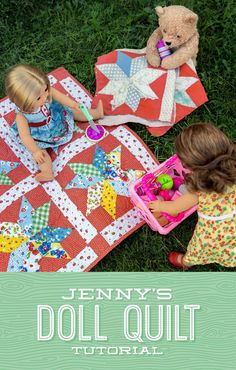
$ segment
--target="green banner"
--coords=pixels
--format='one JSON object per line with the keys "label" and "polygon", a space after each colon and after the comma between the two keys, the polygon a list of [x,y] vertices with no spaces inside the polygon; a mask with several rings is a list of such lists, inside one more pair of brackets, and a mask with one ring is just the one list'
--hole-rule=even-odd
{"label": "green banner", "polygon": [[210,370],[235,369],[236,357],[236,273],[191,273],[101,273],[79,274],[16,274],[0,273],[0,370],[7,370],[68,370],[77,369],[82,370],[145,369]]}

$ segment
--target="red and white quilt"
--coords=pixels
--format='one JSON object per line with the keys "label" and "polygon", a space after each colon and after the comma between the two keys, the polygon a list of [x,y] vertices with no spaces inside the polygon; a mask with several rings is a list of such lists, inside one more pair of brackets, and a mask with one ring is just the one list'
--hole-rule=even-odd
{"label": "red and white quilt", "polygon": [[132,122],[137,122],[147,126],[150,132],[158,136],[162,135],[167,131],[176,123],[207,101],[207,97],[203,86],[196,72],[196,70],[191,60],[179,68],[175,69],[167,70],[160,68],[154,68],[149,65],[146,58],[145,49],[138,50],[126,49],[122,49],[113,51],[99,57],[95,66],[96,85],[95,104],[100,99],[103,101],[105,114],[105,118],[99,121],[101,124],[109,126]]}
{"label": "red and white quilt", "polygon": [[[68,272],[73,271],[77,272],[88,271],[126,237],[144,223],[129,200],[128,188],[129,184],[146,171],[151,170],[157,165],[157,161],[139,137],[128,128],[124,126],[107,128],[106,136],[97,143],[90,142],[83,133],[88,124],[79,124],[76,129],[71,142],[59,148],[59,153],[49,152],[53,161],[55,180],[44,184],[37,183],[33,176],[38,169],[30,154],[20,142],[13,135],[10,127],[15,118],[14,105],[6,98],[0,101],[0,259],[0,271],[21,272],[51,271]],[[59,68],[49,75],[51,84],[59,90],[71,96],[77,101],[91,107],[91,96],[80,83],[63,68]]]}

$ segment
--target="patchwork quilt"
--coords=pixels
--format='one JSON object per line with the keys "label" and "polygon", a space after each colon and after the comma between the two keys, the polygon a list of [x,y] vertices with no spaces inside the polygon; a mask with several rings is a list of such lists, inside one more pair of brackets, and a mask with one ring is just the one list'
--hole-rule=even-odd
{"label": "patchwork quilt", "polygon": [[[19,272],[42,272],[46,271],[71,272],[88,271],[125,238],[144,223],[129,200],[128,188],[129,184],[145,172],[153,169],[157,165],[157,161],[149,150],[138,136],[128,128],[124,126],[106,128],[106,136],[100,141],[96,143],[89,141],[84,134],[87,124],[81,123],[76,126],[72,141],[59,148],[58,152],[50,151],[55,175],[55,181],[42,184],[37,183],[33,176],[38,169],[30,154],[20,141],[15,138],[10,127],[14,120],[14,105],[6,98],[0,101],[0,271]],[[78,102],[90,107],[92,98],[82,85],[62,67],[49,74],[51,84],[60,91],[71,96]]]}
{"label": "patchwork quilt", "polygon": [[145,49],[136,50],[128,49],[122,49],[113,51],[99,57],[95,66],[96,85],[95,104],[100,99],[104,102],[105,118],[99,121],[101,124],[109,126],[121,124],[129,122],[137,122],[147,126],[149,131],[157,136],[163,135],[167,131],[176,123],[192,112],[208,100],[203,86],[197,74],[194,66],[192,60],[177,69],[166,70],[161,68],[154,68],[149,65],[146,58]]}

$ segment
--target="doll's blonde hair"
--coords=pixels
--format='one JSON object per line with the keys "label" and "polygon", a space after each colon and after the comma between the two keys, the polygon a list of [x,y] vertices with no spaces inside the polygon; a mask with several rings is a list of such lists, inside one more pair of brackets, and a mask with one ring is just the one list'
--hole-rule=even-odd
{"label": "doll's blonde hair", "polygon": [[50,85],[49,80],[46,74],[37,68],[29,65],[23,64],[19,64],[9,69],[6,74],[5,81],[5,85],[6,93],[12,102],[15,103],[20,110],[26,112],[32,112],[34,108],[34,104],[37,100],[41,93],[43,85],[46,85],[48,89],[48,101],[51,102]]}
{"label": "doll's blonde hair", "polygon": [[222,193],[229,187],[236,184],[236,144],[227,137],[223,132],[213,125],[208,123],[197,123],[185,128],[177,137],[175,143],[176,152],[184,166],[192,171],[186,175],[186,185],[189,191],[196,192],[200,191],[205,192],[213,192]]}

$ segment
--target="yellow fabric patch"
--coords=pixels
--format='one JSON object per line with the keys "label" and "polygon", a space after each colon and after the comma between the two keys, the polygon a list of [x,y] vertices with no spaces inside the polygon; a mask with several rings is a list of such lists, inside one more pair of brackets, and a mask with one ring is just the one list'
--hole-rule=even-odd
{"label": "yellow fabric patch", "polygon": [[117,168],[121,167],[120,166],[121,158],[121,145],[119,146],[115,149],[109,153],[108,152],[107,157],[108,161],[110,161],[112,165],[116,167]]}
{"label": "yellow fabric patch", "polygon": [[104,191],[103,191],[101,204],[104,209],[108,212],[110,216],[114,219],[116,218],[116,203],[117,195],[110,184],[105,180],[104,183]]}
{"label": "yellow fabric patch", "polygon": [[26,242],[29,238],[27,237],[20,237],[7,235],[0,235],[0,250],[1,252],[10,253],[19,247]]}

